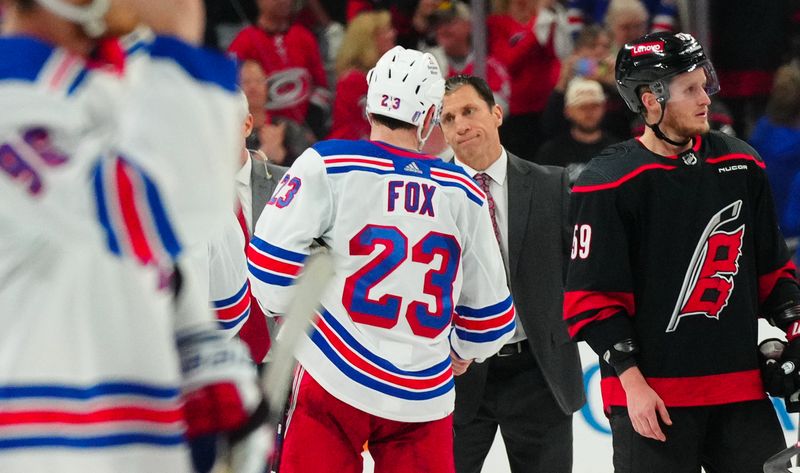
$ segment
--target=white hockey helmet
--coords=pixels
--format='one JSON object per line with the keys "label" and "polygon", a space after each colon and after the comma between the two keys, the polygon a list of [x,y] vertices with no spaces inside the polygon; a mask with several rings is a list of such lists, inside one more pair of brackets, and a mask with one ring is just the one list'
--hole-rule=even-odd
{"label": "white hockey helmet", "polygon": [[111,0],[93,0],[88,5],[80,6],[68,3],[61,0],[36,0],[41,6],[49,10],[53,13],[65,19],[80,25],[88,36],[93,37],[100,37],[106,30],[105,16],[109,9],[111,4]]}
{"label": "white hockey helmet", "polygon": [[[438,121],[444,92],[444,81],[438,64],[431,54],[396,46],[381,56],[375,67],[367,73],[368,90],[366,108],[366,113],[390,117],[416,126],[421,148]],[[422,131],[426,115],[431,106],[434,106],[434,121],[423,138]]]}

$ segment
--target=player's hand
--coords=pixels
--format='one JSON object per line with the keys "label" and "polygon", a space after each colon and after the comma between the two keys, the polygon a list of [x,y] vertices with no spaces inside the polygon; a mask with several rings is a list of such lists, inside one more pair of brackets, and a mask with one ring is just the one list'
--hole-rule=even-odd
{"label": "player's hand", "polygon": [[659,423],[659,418],[665,425],[673,425],[663,400],[658,395],[647,383],[638,368],[634,366],[624,371],[619,377],[626,393],[628,413],[634,430],[642,436],[664,442],[666,438]]}
{"label": "player's hand", "polygon": [[237,340],[226,340],[219,331],[213,328],[179,336],[177,342],[183,376],[182,393],[187,431],[195,472],[209,472],[217,460],[217,454],[229,449],[231,462],[239,466],[237,472],[260,473],[264,471],[271,443],[271,437],[264,426],[268,410],[257,380],[257,374],[246,347]]}
{"label": "player's hand", "polygon": [[786,406],[788,412],[796,412],[800,411],[800,399],[795,395],[800,389],[800,338],[796,338],[786,346],[778,363],[780,366],[776,373],[781,376],[782,392]]}
{"label": "player's hand", "polygon": [[454,376],[458,376],[466,372],[473,360],[471,359],[466,360],[459,357],[455,352],[451,350],[450,355],[452,366]]}
{"label": "player's hand", "polygon": [[123,8],[130,10],[143,23],[148,26],[157,34],[175,36],[191,44],[200,44],[203,37],[205,25],[205,8],[202,0],[113,0]]}

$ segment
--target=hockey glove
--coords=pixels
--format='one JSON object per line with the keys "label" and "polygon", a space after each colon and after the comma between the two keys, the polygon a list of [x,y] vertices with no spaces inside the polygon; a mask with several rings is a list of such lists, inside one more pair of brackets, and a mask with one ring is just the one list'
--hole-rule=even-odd
{"label": "hockey glove", "polygon": [[785,395],[786,387],[784,381],[786,377],[781,367],[781,359],[788,343],[781,340],[774,338],[763,340],[759,345],[759,360],[761,376],[766,392],[772,396],[781,397]]}
{"label": "hockey glove", "polygon": [[183,378],[182,386],[187,433],[190,444],[193,464],[197,473],[206,473],[214,466],[218,455],[229,450],[231,465],[237,473],[263,473],[271,444],[271,436],[265,424],[267,409],[257,379],[256,371],[250,359],[247,349],[237,340],[226,340],[222,334],[215,330],[204,330],[180,336],[178,342]]}

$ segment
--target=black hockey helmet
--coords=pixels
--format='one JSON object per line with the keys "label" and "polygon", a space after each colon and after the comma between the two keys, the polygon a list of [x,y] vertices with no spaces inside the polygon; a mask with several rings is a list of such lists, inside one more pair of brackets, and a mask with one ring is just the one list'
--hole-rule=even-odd
{"label": "black hockey helmet", "polygon": [[644,86],[648,86],[663,106],[669,98],[669,80],[682,73],[690,72],[699,67],[703,67],[707,75],[706,94],[711,95],[719,91],[719,83],[713,67],[700,44],[692,35],[684,33],[659,32],[645,35],[621,48],[617,56],[615,76],[618,90],[629,108],[634,112],[643,113],[645,109],[640,100],[639,89]]}

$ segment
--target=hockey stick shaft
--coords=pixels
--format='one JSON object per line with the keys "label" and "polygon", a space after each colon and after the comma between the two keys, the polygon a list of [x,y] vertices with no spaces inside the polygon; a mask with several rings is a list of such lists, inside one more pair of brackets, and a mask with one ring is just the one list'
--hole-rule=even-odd
{"label": "hockey stick shaft", "polygon": [[333,275],[333,268],[331,256],[325,252],[320,252],[309,257],[300,278],[294,289],[294,297],[281,325],[279,333],[271,350],[270,361],[267,365],[262,382],[270,407],[268,423],[276,427],[282,418],[295,364],[294,353],[298,343],[307,331],[316,315],[322,294]]}
{"label": "hockey stick shaft", "polygon": [[790,465],[790,459],[800,451],[800,443],[796,443],[771,457],[765,462],[763,469],[764,473],[791,473],[787,466]]}

